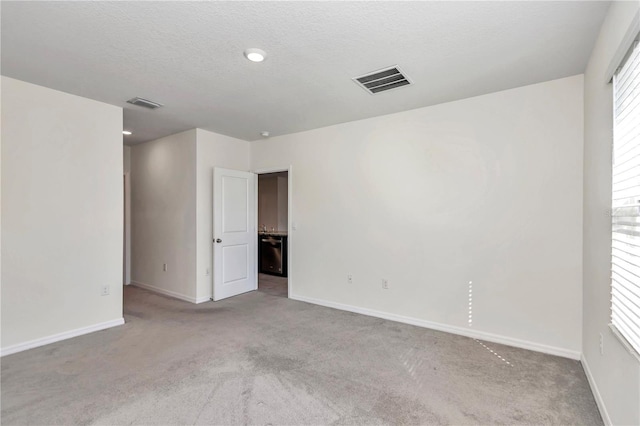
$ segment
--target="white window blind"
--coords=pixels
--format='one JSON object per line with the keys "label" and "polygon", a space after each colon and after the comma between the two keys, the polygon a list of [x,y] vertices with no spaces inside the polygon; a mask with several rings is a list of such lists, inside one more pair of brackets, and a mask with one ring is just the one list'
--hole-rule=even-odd
{"label": "white window blind", "polygon": [[640,354],[640,48],[636,41],[625,61],[614,76],[614,131],[612,193],[612,285],[611,299],[612,323],[633,348]]}

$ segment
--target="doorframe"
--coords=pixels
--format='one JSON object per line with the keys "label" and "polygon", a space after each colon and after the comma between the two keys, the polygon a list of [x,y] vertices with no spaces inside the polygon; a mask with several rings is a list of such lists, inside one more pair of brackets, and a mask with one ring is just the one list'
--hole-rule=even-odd
{"label": "doorframe", "polygon": [[[292,249],[293,245],[292,241],[293,231],[292,209],[293,205],[293,182],[292,165],[285,166],[262,168],[251,171],[257,175],[255,190],[255,229],[258,230],[258,199],[259,175],[272,173],[287,172],[287,187],[288,193],[287,204],[287,211],[288,215],[287,222],[287,281],[288,298],[291,299],[293,294],[292,290],[293,286],[293,276],[291,267],[292,263]],[[256,277],[259,277],[259,268],[258,245],[256,245],[255,265]]]}

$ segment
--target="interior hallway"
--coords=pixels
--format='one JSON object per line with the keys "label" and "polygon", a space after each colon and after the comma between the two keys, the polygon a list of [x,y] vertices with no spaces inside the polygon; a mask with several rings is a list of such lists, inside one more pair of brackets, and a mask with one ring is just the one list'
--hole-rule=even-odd
{"label": "interior hallway", "polygon": [[[5,357],[2,361],[2,424],[333,424],[499,424],[602,424],[580,363],[576,361],[505,346],[486,344],[468,338],[313,305],[254,291],[219,302],[195,305],[132,287],[125,287],[125,325]],[[490,352],[487,347],[502,356],[505,362]]]}

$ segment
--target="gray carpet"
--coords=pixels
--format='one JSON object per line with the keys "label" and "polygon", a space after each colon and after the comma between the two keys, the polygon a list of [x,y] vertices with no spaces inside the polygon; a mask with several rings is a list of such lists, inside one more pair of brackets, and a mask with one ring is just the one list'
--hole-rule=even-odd
{"label": "gray carpet", "polygon": [[194,305],[128,286],[125,290],[125,325],[2,358],[1,375],[1,424],[226,424],[286,425],[318,424],[603,424],[579,362],[303,303],[261,292],[252,292],[219,302]]}
{"label": "gray carpet", "polygon": [[258,275],[258,290],[275,296],[284,297],[288,297],[288,284],[287,277],[283,277],[260,273]]}

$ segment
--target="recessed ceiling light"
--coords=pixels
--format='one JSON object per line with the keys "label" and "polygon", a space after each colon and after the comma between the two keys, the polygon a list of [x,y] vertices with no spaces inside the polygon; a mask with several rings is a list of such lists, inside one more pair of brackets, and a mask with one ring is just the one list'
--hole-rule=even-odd
{"label": "recessed ceiling light", "polygon": [[266,52],[260,49],[254,48],[249,48],[244,51],[244,56],[249,60],[253,62],[263,62],[267,55]]}
{"label": "recessed ceiling light", "polygon": [[124,134],[122,135],[132,135],[132,133],[133,132],[124,130],[122,133]]}
{"label": "recessed ceiling light", "polygon": [[270,135],[269,131],[263,131],[260,133],[262,137],[267,138],[270,136]]}

